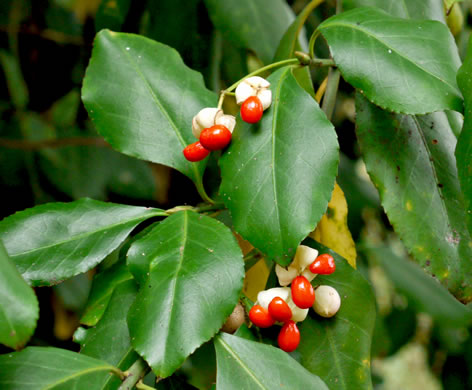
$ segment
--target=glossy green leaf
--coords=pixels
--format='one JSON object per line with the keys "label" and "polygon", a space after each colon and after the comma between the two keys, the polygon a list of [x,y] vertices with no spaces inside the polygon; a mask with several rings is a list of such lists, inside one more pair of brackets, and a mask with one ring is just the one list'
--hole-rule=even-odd
{"label": "glossy green leaf", "polygon": [[132,245],[128,253],[129,261],[133,262],[136,257],[145,257],[148,261],[147,278],[128,314],[128,323],[134,348],[151,366],[156,375],[163,377],[171,375],[196,348],[209,339],[218,331],[235,306],[243,286],[244,266],[241,252],[231,231],[221,223],[211,218],[192,212],[186,211],[174,214],[156,226],[152,231]]}
{"label": "glossy green leaf", "polygon": [[217,0],[205,0],[209,15],[214,25],[222,32],[224,37],[232,42],[239,47],[244,48],[248,48],[254,51],[265,64],[270,63],[276,51],[282,36],[295,18],[292,12],[284,0],[227,0],[223,1]]}
{"label": "glossy green leaf", "polygon": [[226,205],[230,209],[235,229],[253,245],[278,262],[285,264],[289,263],[300,241],[312,231],[325,211],[333,189],[338,163],[338,147],[336,135],[333,127],[312,97],[301,89],[288,66],[277,71],[269,77],[273,96],[272,106],[265,111],[262,119],[259,123],[251,125],[244,122],[239,118],[230,146],[220,160],[222,175],[222,182],[220,192]]}
{"label": "glossy green leaf", "polygon": [[383,10],[393,16],[406,19],[435,20],[445,23],[444,9],[441,1],[435,0],[366,0],[344,0],[343,5],[345,10],[349,10],[358,7],[377,7]]}
{"label": "glossy green leaf", "polygon": [[102,361],[77,353],[62,349],[47,347],[28,347],[22,351],[8,354],[0,355],[0,389],[5,390],[23,390],[82,389],[93,390],[101,388],[96,381],[103,372],[117,371],[114,367]]}
{"label": "glossy green leaf", "polygon": [[467,326],[472,324],[472,311],[458,301],[441,285],[433,278],[427,274],[413,262],[398,256],[386,247],[365,248],[365,252],[376,259],[384,269],[387,275],[394,284],[397,289],[406,296],[411,303],[420,311],[430,314],[433,318],[446,326]]}
{"label": "glossy green leaf", "polygon": [[326,319],[319,316],[311,310],[306,320],[300,325],[301,339],[299,350],[302,365],[325,381],[331,390],[344,389],[372,389],[370,369],[370,362],[371,340],[374,327],[376,313],[375,300],[371,287],[359,272],[352,268],[344,258],[320,244],[308,238],[303,244],[313,247],[321,253],[330,253],[336,260],[336,271],[328,276],[320,275],[312,281],[313,286],[322,285],[330,285],[337,290],[341,298],[341,306],[338,312],[334,317]]}
{"label": "glossy green leaf", "polygon": [[192,119],[203,107],[216,106],[216,96],[205,88],[201,75],[187,67],[175,50],[167,46],[140,36],[102,30],[96,37],[93,51],[82,89],[82,98],[90,117],[100,133],[114,148],[126,154],[175,168],[193,180],[197,186],[201,186],[202,175],[206,162],[192,163],[186,160],[182,153],[184,147],[195,141],[192,131]]}
{"label": "glossy green leaf", "polygon": [[264,389],[268,390],[279,389],[296,389],[325,390],[329,389],[320,378],[305,369],[287,353],[275,347],[224,333],[216,337],[214,342],[217,358],[217,390],[242,389]]}
{"label": "glossy green leaf", "polygon": [[472,239],[466,227],[464,202],[458,181],[454,151],[457,140],[450,127],[447,116],[442,112],[435,113],[424,116],[406,116],[387,113],[374,106],[358,94],[357,99],[357,135],[366,165],[371,178],[379,191],[382,204],[392,224],[410,253],[428,272],[437,278],[458,298],[465,301],[472,300],[472,263],[465,260],[472,258]]}
{"label": "glossy green leaf", "polygon": [[101,0],[99,7],[95,16],[95,27],[96,31],[100,31],[102,29],[107,28],[115,31],[119,31],[125,20],[130,6],[131,4],[131,0]]}
{"label": "glossy green leaf", "polygon": [[[132,280],[127,280],[117,285],[112,295],[109,303],[102,317],[95,327],[88,330],[85,337],[81,342],[81,349],[79,353],[105,361],[115,366],[124,371],[130,367],[139,357],[131,346],[126,318],[129,308],[134,301],[137,293],[137,284]],[[100,379],[95,380],[97,384],[101,384],[100,388],[107,389],[115,389],[119,387],[120,379],[103,372]]]}
{"label": "glossy green leaf", "polygon": [[132,279],[132,276],[129,272],[125,264],[120,262],[108,269],[95,275],[93,281],[86,308],[80,322],[85,325],[94,326],[100,320],[108,305],[115,288],[123,282]]}
{"label": "glossy green leaf", "polygon": [[0,222],[0,235],[11,258],[24,278],[34,286],[55,284],[65,279],[86,271],[94,267],[118,246],[139,223],[152,217],[166,215],[163,210],[106,203],[88,199],[83,199],[78,201],[67,203],[49,203],[19,212],[6,218]]}
{"label": "glossy green leaf", "polygon": [[472,234],[472,145],[472,39],[469,43],[467,55],[463,65],[460,69],[457,77],[459,85],[464,95],[465,100],[464,123],[462,131],[458,139],[455,155],[457,160],[457,165],[458,175],[462,191],[464,195],[467,217],[468,229]]}
{"label": "glossy green leaf", "polygon": [[462,111],[462,98],[455,79],[460,60],[452,35],[444,24],[434,21],[421,21],[400,19],[389,15],[383,11],[375,8],[358,8],[328,19],[319,26],[319,30],[327,40],[333,57],[345,80],[359,90],[372,102],[381,107],[391,111],[408,114],[420,114],[447,109]]}
{"label": "glossy green leaf", "polygon": [[33,334],[39,314],[39,308],[38,301],[34,292],[23,279],[8,255],[0,239],[0,286],[2,286],[0,290],[0,343],[16,349],[24,345]]}

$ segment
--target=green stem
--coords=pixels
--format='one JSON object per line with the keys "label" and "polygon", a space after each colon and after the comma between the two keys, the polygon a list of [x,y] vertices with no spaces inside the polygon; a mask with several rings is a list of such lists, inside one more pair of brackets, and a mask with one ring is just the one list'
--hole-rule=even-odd
{"label": "green stem", "polygon": [[208,203],[213,204],[215,203],[208,195],[205,190],[201,178],[196,184],[196,188],[199,194],[204,201]]}
{"label": "green stem", "polygon": [[225,94],[229,92],[232,92],[241,82],[250,77],[255,76],[268,70],[278,67],[297,64],[299,63],[298,59],[294,58],[293,59],[289,59],[276,62],[263,67],[256,70],[256,71],[252,72],[236,82],[224,91],[221,92]]}
{"label": "green stem", "polygon": [[136,384],[139,380],[143,378],[150,369],[146,362],[140,358],[125,372],[126,378],[121,385],[118,390],[131,390]]}
{"label": "green stem", "polygon": [[111,372],[117,376],[122,380],[124,380],[126,378],[126,374],[124,372],[119,369],[115,367],[112,367],[110,370]]}
{"label": "green stem", "polygon": [[334,110],[336,101],[336,97],[340,79],[340,73],[338,69],[330,68],[328,76],[328,81],[325,94],[323,100],[322,105],[322,109],[325,113],[328,119],[331,120]]}
{"label": "green stem", "polygon": [[154,390],[154,388],[147,385],[142,382],[142,380],[140,380],[136,385],[136,389],[141,390],[150,390],[148,389]]}
{"label": "green stem", "polygon": [[167,215],[171,215],[180,211],[191,210],[189,211],[200,212],[204,212],[224,209],[225,207],[223,203],[215,203],[213,204],[207,204],[200,206],[191,206],[183,205],[174,207],[165,211]]}
{"label": "green stem", "polygon": [[316,40],[320,34],[319,30],[315,30],[310,38],[309,43],[309,53],[311,58],[313,59],[317,58],[315,57],[314,48]]}

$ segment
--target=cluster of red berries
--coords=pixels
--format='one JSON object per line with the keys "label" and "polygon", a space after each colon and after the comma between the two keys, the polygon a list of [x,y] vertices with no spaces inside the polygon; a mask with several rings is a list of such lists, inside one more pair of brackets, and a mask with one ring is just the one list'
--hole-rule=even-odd
{"label": "cluster of red berries", "polygon": [[297,348],[300,342],[300,333],[296,323],[304,320],[310,307],[314,308],[315,312],[324,317],[332,317],[340,308],[340,298],[335,289],[329,286],[319,286],[316,291],[320,290],[321,301],[316,303],[315,290],[310,281],[319,274],[326,275],[333,273],[336,268],[334,258],[328,254],[318,255],[318,251],[300,244],[292,264],[286,270],[278,265],[277,274],[281,286],[286,286],[291,283],[290,287],[279,287],[260,292],[256,303],[249,312],[249,317],[253,324],[261,328],[268,328],[277,322],[283,324],[278,337],[278,344],[281,349],[287,352],[292,352]]}
{"label": "cluster of red berries", "polygon": [[[192,125],[192,131],[198,141],[191,144],[184,148],[183,153],[187,161],[196,162],[203,160],[212,151],[224,149],[231,141],[232,135],[236,122],[234,116],[224,114],[222,110],[217,108],[204,108],[193,118]],[[271,102],[271,92],[269,88],[270,84],[265,79],[255,76],[243,80],[236,89],[235,94],[237,103],[241,105],[240,113],[242,120],[248,123],[257,123],[261,118],[264,110],[270,106]]]}

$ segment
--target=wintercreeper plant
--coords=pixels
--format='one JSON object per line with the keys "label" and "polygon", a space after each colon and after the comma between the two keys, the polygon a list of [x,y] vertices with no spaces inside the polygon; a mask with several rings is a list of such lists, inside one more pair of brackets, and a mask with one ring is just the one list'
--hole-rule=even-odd
{"label": "wintercreeper plant", "polygon": [[[343,4],[313,0],[296,16],[284,0],[207,0],[179,8],[179,4],[164,0],[136,6],[135,2],[100,2],[96,25],[110,23],[174,42],[179,51],[141,35],[101,29],[96,35],[80,95],[91,122],[87,122],[78,104],[73,111],[55,103],[49,111],[30,115],[28,93],[17,80],[22,68],[1,49],[0,63],[6,69],[8,89],[15,97],[11,106],[0,103],[0,121],[13,116],[14,128],[0,147],[20,146],[28,152],[24,160],[8,154],[2,162],[22,161],[15,169],[30,177],[40,204],[50,197],[40,189],[44,181],[69,202],[48,202],[13,214],[0,221],[0,314],[0,341],[7,349],[0,356],[0,389],[133,389],[197,387],[201,389],[371,389],[371,347],[377,307],[371,285],[356,268],[356,250],[349,226],[361,242],[363,269],[381,268],[414,308],[428,312],[436,322],[467,329],[472,317],[466,304],[472,302],[472,160],[472,50],[462,42],[463,64],[446,21],[442,0],[391,2],[352,0]],[[88,300],[77,312],[73,339],[79,352],[44,346],[50,339],[35,331],[40,309],[34,290],[62,283],[40,299],[53,302],[56,321],[66,316],[56,297],[79,279],[91,284]],[[81,175],[86,169],[90,175],[103,172],[101,200],[78,198],[76,190],[91,184]],[[105,140],[86,138],[77,155],[71,155],[61,130],[87,134],[94,128]],[[8,12],[16,18],[4,41],[17,46],[18,15],[24,10],[21,6]],[[384,247],[371,247],[387,236],[392,247],[402,241],[406,249],[403,257]],[[186,25],[174,35],[160,26],[182,19]],[[76,175],[55,168],[58,161],[80,165]],[[158,184],[148,197],[138,198],[137,192],[158,177]],[[68,39],[68,34],[43,32],[38,37]],[[347,203],[354,207],[359,227],[348,218]],[[377,228],[382,213],[381,204],[391,225]],[[81,118],[76,128],[70,125],[70,111]],[[155,164],[134,166],[130,156]],[[114,203],[103,200],[131,200],[140,206]],[[93,44],[79,40],[81,54]],[[360,197],[372,208],[355,208]],[[423,332],[429,335],[454,333],[447,327],[440,332]],[[88,155],[81,154],[84,146],[99,150]],[[132,190],[123,195],[123,187],[132,180]],[[442,351],[435,367],[445,367]],[[44,21],[54,19],[57,3]],[[340,150],[359,160],[355,165]],[[427,273],[406,258],[408,253]],[[383,316],[378,327],[388,332]],[[346,151],[347,133],[352,147]],[[43,125],[51,117],[55,125]]]}

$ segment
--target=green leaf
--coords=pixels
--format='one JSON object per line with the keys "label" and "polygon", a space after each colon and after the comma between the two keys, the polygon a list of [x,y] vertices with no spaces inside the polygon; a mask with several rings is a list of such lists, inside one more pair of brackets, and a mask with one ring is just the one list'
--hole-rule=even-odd
{"label": "green leaf", "polygon": [[462,131],[458,139],[455,154],[457,161],[457,165],[458,175],[462,191],[464,195],[466,211],[466,215],[469,232],[472,232],[472,143],[472,41],[470,39],[466,58],[463,65],[459,70],[457,77],[459,85],[464,95],[465,100],[464,123]]}
{"label": "green leaf", "polygon": [[[136,283],[132,280],[127,280],[117,285],[112,295],[109,303],[102,317],[95,327],[88,330],[84,339],[81,343],[81,349],[79,353],[105,361],[115,366],[124,371],[130,367],[139,357],[131,346],[126,318],[129,308],[134,301],[137,293],[137,288]],[[107,389],[117,389],[122,382],[116,377],[103,372],[100,379],[95,380],[97,384],[101,384],[100,388]]]}
{"label": "green leaf", "polygon": [[60,299],[65,309],[77,312],[82,312],[86,304],[91,288],[91,280],[87,274],[83,273],[75,276],[53,287],[55,293]]}
{"label": "green leaf", "polygon": [[241,252],[231,231],[221,223],[211,218],[186,211],[174,214],[156,226],[152,231],[132,245],[128,253],[129,261],[133,262],[136,257],[145,257],[148,261],[147,278],[128,314],[128,323],[134,348],[151,366],[156,375],[163,377],[171,375],[196,348],[209,339],[218,331],[237,303],[243,285],[244,265]]}
{"label": "green leaf", "polygon": [[95,30],[99,31],[102,29],[107,28],[116,31],[120,30],[125,20],[128,13],[129,8],[131,4],[131,0],[101,0],[99,7],[95,16]]}
{"label": "green leaf", "polygon": [[[273,60],[275,62],[294,57],[294,52],[302,50],[300,42],[301,37],[300,32],[304,33],[303,26],[306,20],[315,7],[319,4],[320,0],[313,0],[307,5],[292,23],[283,36],[279,44]],[[312,95],[313,99],[315,97],[315,93],[309,67],[305,66],[297,69],[293,69],[293,73],[295,77],[304,90]],[[305,47],[304,51],[308,51]]]}
{"label": "green leaf", "polygon": [[454,152],[457,140],[450,127],[446,113],[440,112],[424,116],[406,116],[387,113],[369,103],[362,96],[357,95],[357,135],[366,165],[371,178],[379,191],[382,204],[392,224],[410,253],[427,271],[437,278],[460,300],[468,301],[472,299],[472,263],[465,260],[472,258],[472,240],[466,226],[466,216],[463,197],[461,193],[457,173]]}
{"label": "green leaf", "polygon": [[6,218],[0,222],[0,235],[11,258],[24,278],[34,286],[56,284],[63,280],[84,272],[94,267],[118,246],[139,223],[152,217],[166,215],[163,210],[106,203],[88,199],[83,199],[74,202],[66,203],[49,203],[19,212]]}
{"label": "green leaf", "polygon": [[447,109],[462,111],[462,98],[455,79],[457,70],[461,64],[453,38],[445,24],[434,21],[418,21],[395,18],[376,8],[359,8],[333,17],[322,23],[318,28],[327,41],[334,59],[346,81],[358,89],[372,102],[381,107],[391,111],[408,114],[420,114]]}
{"label": "green leaf", "polygon": [[118,262],[110,268],[99,273],[94,276],[92,287],[84,313],[80,321],[83,324],[90,326],[94,326],[100,320],[108,305],[115,288],[122,283],[133,278],[127,268],[125,263]]}
{"label": "green leaf", "polygon": [[472,322],[472,311],[464,305],[460,303],[441,285],[433,278],[427,274],[413,262],[396,255],[387,247],[378,247],[374,248],[366,248],[365,252],[376,259],[381,265],[390,279],[398,290],[405,295],[408,299],[419,311],[428,313],[436,320],[446,326],[469,326]]}
{"label": "green leaf", "polygon": [[254,246],[281,264],[289,263],[300,241],[312,231],[325,211],[333,189],[338,163],[338,147],[336,135],[333,127],[312,97],[301,89],[291,72],[291,68],[287,67],[277,71],[269,77],[273,96],[273,102],[270,108],[266,110],[262,119],[258,124],[251,125],[244,122],[239,118],[230,146],[220,160],[222,175],[222,181],[220,192],[226,205],[230,209],[235,229]]}
{"label": "green leaf", "polygon": [[58,189],[72,198],[91,197],[95,199],[107,199],[107,193],[111,191],[134,199],[151,199],[155,190],[154,179],[150,168],[147,163],[124,155],[111,149],[95,146],[72,146],[54,149],[45,149],[40,152],[39,163],[42,171],[52,184]]}
{"label": "green leaf", "polygon": [[193,180],[197,187],[201,186],[202,176],[206,162],[192,163],[186,160],[181,151],[189,144],[196,141],[192,133],[192,118],[199,110],[216,104],[216,96],[205,88],[201,75],[185,66],[177,52],[170,47],[140,36],[102,30],[96,37],[93,51],[82,89],[82,98],[90,117],[100,133],[114,148],[126,154],[175,168]]}
{"label": "green leaf", "polygon": [[55,125],[59,127],[66,128],[71,127],[75,125],[79,108],[81,103],[80,100],[80,93],[78,89],[74,88],[69,92],[61,98],[56,101],[53,105],[49,111],[49,113],[52,117],[52,121]]}
{"label": "green leaf", "polygon": [[273,58],[282,37],[294,18],[292,11],[284,0],[227,0],[223,1],[217,0],[205,0],[209,15],[214,25],[222,32],[224,37],[232,42],[239,47],[252,49],[265,64],[269,64]]}
{"label": "green leaf", "polygon": [[406,19],[435,20],[445,23],[444,9],[441,1],[435,0],[366,0],[345,0],[343,4],[345,10],[349,10],[358,7],[377,7],[383,10],[393,16]]}
{"label": "green leaf", "polygon": [[5,390],[19,390],[86,389],[91,390],[100,389],[96,381],[103,372],[118,372],[116,368],[102,361],[80,354],[62,349],[47,347],[29,347],[20,352],[0,355],[0,389]]}
{"label": "green leaf", "polygon": [[303,31],[303,26],[309,15],[318,4],[321,1],[317,0],[313,0],[305,7],[291,24],[284,34],[280,41],[276,52],[274,56],[273,62],[275,62],[293,57],[296,50],[301,50],[301,46],[299,40],[301,31]]}
{"label": "green leaf", "polygon": [[0,343],[10,347],[16,349],[24,345],[33,334],[39,314],[39,308],[38,301],[34,292],[23,279],[13,263],[9,258],[1,239],[0,242],[0,285],[2,286],[0,290]]}
{"label": "green leaf", "polygon": [[305,369],[287,353],[275,347],[223,333],[214,340],[217,359],[217,389],[265,389],[269,390],[285,388],[294,389],[327,390],[328,388],[320,378]]}
{"label": "green leaf", "polygon": [[0,50],[0,64],[5,74],[8,90],[13,104],[15,108],[23,109],[28,104],[29,98],[28,90],[22,74],[20,65],[15,57],[9,53],[3,50]]}
{"label": "green leaf", "polygon": [[370,369],[370,361],[371,341],[374,327],[376,312],[374,295],[370,286],[360,273],[350,266],[344,258],[320,244],[308,238],[303,244],[315,248],[321,253],[330,253],[336,260],[336,272],[328,276],[320,275],[312,281],[312,285],[330,285],[337,290],[341,298],[341,306],[337,314],[331,318],[323,318],[310,311],[309,317],[300,325],[301,341],[298,349],[301,357],[301,364],[306,368],[324,380],[331,390],[344,389],[372,389]]}

